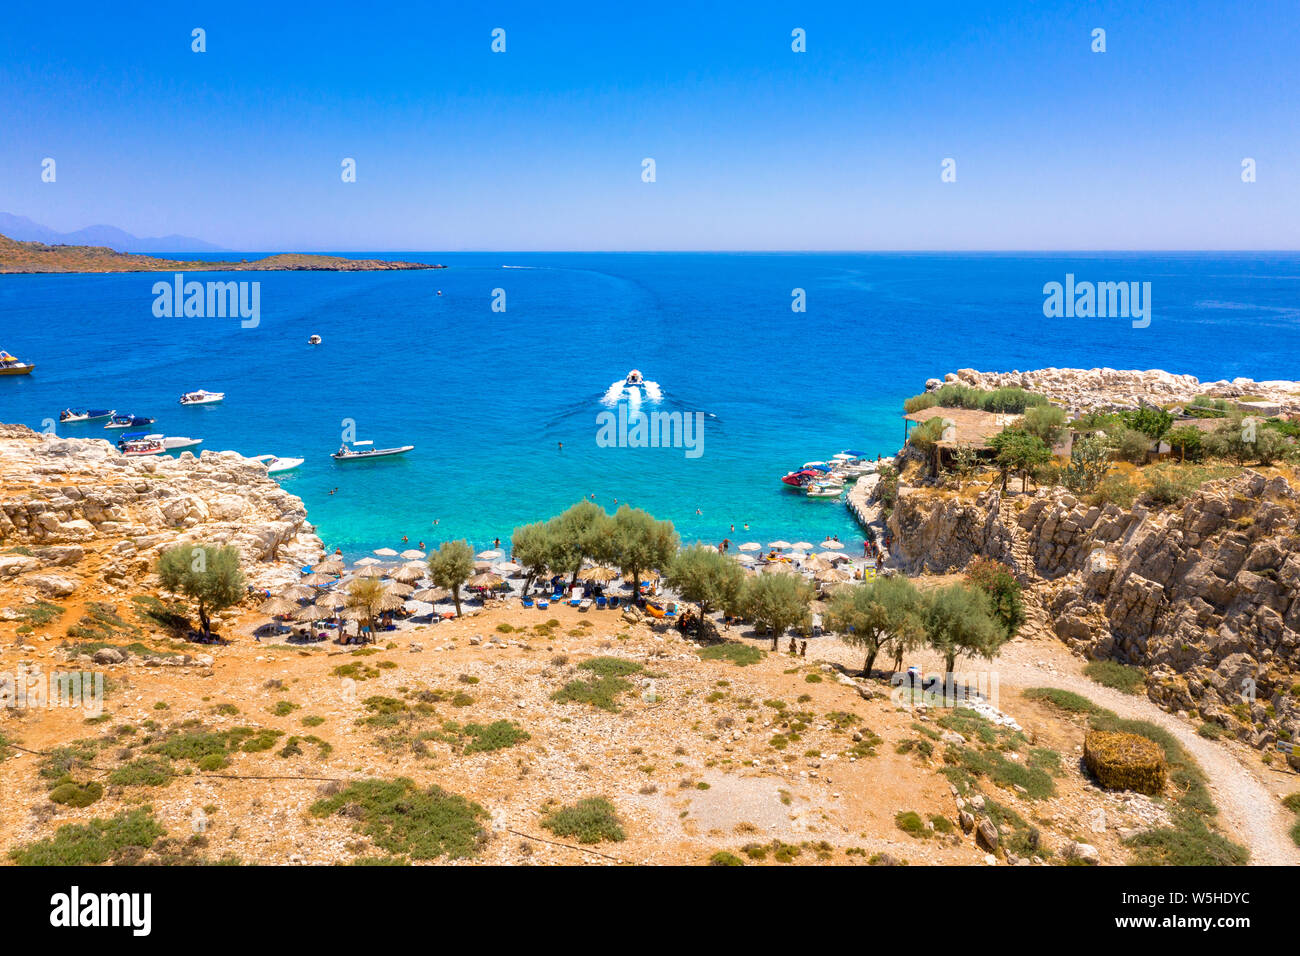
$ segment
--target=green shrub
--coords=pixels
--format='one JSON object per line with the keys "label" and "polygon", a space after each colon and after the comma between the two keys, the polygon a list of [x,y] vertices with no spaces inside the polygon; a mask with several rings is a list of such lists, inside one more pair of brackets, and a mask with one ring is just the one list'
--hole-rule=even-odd
{"label": "green shrub", "polygon": [[506,720],[499,720],[485,726],[474,723],[467,724],[461,729],[462,734],[472,739],[464,746],[463,753],[467,754],[479,752],[485,752],[508,748],[518,743],[530,739],[530,735],[513,722]]}
{"label": "green shrub", "polygon": [[471,857],[478,852],[486,838],[483,822],[488,813],[478,804],[434,786],[422,790],[409,778],[390,780],[369,779],[354,782],[333,796],[317,801],[310,809],[312,816],[325,817],[341,814],[357,821],[356,827],[378,847],[395,856],[405,855],[417,860],[430,860],[445,856],[454,859]]}
{"label": "green shrub", "polygon": [[582,703],[612,712],[618,712],[620,708],[617,699],[620,694],[632,689],[632,683],[618,677],[598,677],[587,681],[579,680],[570,681],[562,688],[551,695],[551,699],[561,703]]}
{"label": "green shrub", "polygon": [[587,660],[578,665],[579,669],[590,671],[600,677],[624,677],[644,671],[643,666],[635,662],[615,657],[596,657]]}
{"label": "green shrub", "polygon": [[550,811],[541,819],[541,825],[557,836],[576,838],[580,843],[591,844],[607,841],[617,842],[625,840],[626,836],[612,804],[604,797],[586,798],[573,805]]}
{"label": "green shrub", "polygon": [[713,866],[741,866],[745,865],[743,860],[739,857],[727,851],[718,851],[711,856],[708,865]]}
{"label": "green shrub", "polygon": [[98,801],[103,796],[103,789],[102,785],[94,781],[79,783],[69,777],[59,781],[49,794],[49,798],[52,802],[77,808],[86,807]]}
{"label": "green shrub", "polygon": [[742,667],[760,662],[765,657],[765,652],[758,648],[738,642],[726,642],[697,649],[698,656],[704,660],[725,660]]}
{"label": "green shrub", "polygon": [[1145,677],[1144,673],[1138,668],[1110,660],[1094,660],[1085,665],[1084,672],[1086,676],[1104,686],[1129,694],[1137,694],[1142,687]]}
{"label": "green shrub", "polygon": [[904,811],[896,814],[895,819],[896,826],[901,830],[916,838],[928,838],[931,834],[920,815],[913,811]]}
{"label": "green shrub", "polygon": [[127,847],[150,848],[166,831],[154,820],[151,808],[146,806],[106,819],[94,818],[86,824],[69,824],[60,827],[53,837],[10,851],[10,856],[19,866],[80,866],[105,863]]}

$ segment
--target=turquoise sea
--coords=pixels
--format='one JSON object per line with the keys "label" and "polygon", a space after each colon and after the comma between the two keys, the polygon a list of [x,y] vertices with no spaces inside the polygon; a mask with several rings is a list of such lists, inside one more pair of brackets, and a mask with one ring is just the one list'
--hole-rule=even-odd
{"label": "turquoise sea", "polygon": [[[465,537],[478,548],[590,495],[607,508],[626,501],[674,521],[685,540],[862,539],[843,504],[807,500],[778,482],[787,470],[847,448],[891,455],[901,441],[900,403],[932,377],[962,367],[1001,370],[1062,366],[1166,369],[1203,378],[1300,378],[1300,254],[684,254],[386,253],[353,255],[444,263],[445,271],[192,274],[192,279],[260,281],[260,325],[248,329],[232,318],[155,318],[153,285],[169,275],[0,276],[0,347],[38,365],[33,376],[0,379],[0,420],[40,427],[66,406],[102,406],[158,418],[153,430],[205,439],[202,448],[306,458],[282,484],[303,498],[327,545],[350,553]],[[659,386],[663,398],[642,408],[705,414],[702,455],[689,459],[682,448],[599,448],[596,421],[611,386],[634,367]],[[1069,272],[1080,280],[1152,282],[1153,319],[1143,330],[1120,318],[1044,319],[1042,286]],[[339,466],[331,458],[349,418],[359,438],[417,447],[404,458]],[[187,409],[176,404],[181,392],[199,387],[228,393],[223,405]],[[94,424],[57,427],[67,436],[117,437]],[[806,313],[791,311],[794,289],[806,290]],[[493,311],[494,289],[505,291],[505,312]]]}

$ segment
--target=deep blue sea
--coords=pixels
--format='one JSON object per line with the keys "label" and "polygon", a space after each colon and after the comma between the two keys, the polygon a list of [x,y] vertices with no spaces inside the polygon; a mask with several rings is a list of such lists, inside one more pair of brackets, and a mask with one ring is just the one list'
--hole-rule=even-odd
{"label": "deep blue sea", "polygon": [[[201,273],[192,279],[261,281],[261,325],[246,330],[233,318],[155,318],[152,286],[169,275],[0,276],[0,346],[38,366],[29,377],[0,378],[0,420],[38,427],[66,406],[102,406],[158,418],[151,431],[203,438],[203,448],[306,458],[282,484],[303,498],[327,545],[350,553],[464,537],[478,548],[592,494],[607,509],[625,501],[674,521],[685,540],[862,539],[843,504],[807,500],[778,482],[787,470],[847,448],[890,455],[903,437],[899,404],[932,377],[962,367],[1001,370],[1062,366],[1166,369],[1203,378],[1300,378],[1300,254],[683,254],[389,253],[373,257],[444,263],[446,270],[393,273]],[[611,386],[634,367],[659,386],[663,399],[642,409],[705,413],[702,455],[689,459],[682,448],[610,448],[597,446],[597,419]],[[1153,318],[1148,328],[1134,329],[1128,319],[1045,319],[1042,287],[1071,271],[1079,280],[1152,282]],[[358,438],[417,447],[404,458],[340,465],[332,461],[346,419],[355,420]],[[176,404],[181,392],[200,388],[228,393],[223,405],[188,408]],[[103,437],[119,435],[85,423],[57,428],[61,435]],[[790,309],[795,288],[806,290],[806,313]],[[505,290],[505,312],[492,311],[493,289]]]}

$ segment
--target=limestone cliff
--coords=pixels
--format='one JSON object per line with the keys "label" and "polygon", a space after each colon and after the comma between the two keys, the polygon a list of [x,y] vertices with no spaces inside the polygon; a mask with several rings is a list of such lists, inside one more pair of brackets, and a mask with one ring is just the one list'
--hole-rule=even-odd
{"label": "limestone cliff", "polygon": [[1060,487],[1020,496],[987,489],[968,495],[935,488],[901,488],[890,523],[895,539],[895,559],[905,572],[961,569],[977,554],[1009,564],[1047,612],[1056,635],[1081,652],[1096,658],[1114,657],[1147,669],[1149,697],[1170,709],[1197,713],[1257,747],[1270,746],[1277,738],[1300,739],[1300,701],[1292,690],[1300,679],[1300,497],[1286,479],[1248,472],[1206,483],[1179,504],[1168,508],[1085,504]]}
{"label": "limestone cliff", "polygon": [[155,457],[125,458],[108,441],[39,435],[22,426],[0,425],[0,583],[59,597],[72,592],[86,572],[110,588],[126,587],[148,576],[161,550],[182,542],[229,544],[239,549],[249,583],[268,585],[295,579],[298,566],[318,560],[323,550],[302,502],[268,477],[264,465],[231,452],[182,453],[179,458]]}

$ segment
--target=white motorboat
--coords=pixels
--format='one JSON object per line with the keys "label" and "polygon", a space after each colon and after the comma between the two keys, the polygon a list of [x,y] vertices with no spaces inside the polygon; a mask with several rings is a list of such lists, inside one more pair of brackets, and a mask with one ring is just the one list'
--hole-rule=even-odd
{"label": "white motorboat", "polygon": [[625,386],[640,386],[644,385],[644,379],[642,373],[636,369],[632,369],[626,377],[624,382]]}
{"label": "white motorboat", "polygon": [[321,337],[317,334],[312,334],[308,340],[308,345],[319,345],[322,341]]}
{"label": "white motorboat", "polygon": [[253,460],[265,463],[269,475],[293,470],[302,465],[305,459],[299,458],[282,458],[272,455],[266,454],[254,456]]}
{"label": "white motorboat", "polygon": [[159,433],[148,434],[144,432],[130,432],[124,434],[117,443],[119,449],[125,450],[126,446],[139,443],[158,444],[163,452],[191,448],[203,443],[201,439],[196,439],[180,436],[169,437]]}
{"label": "white motorboat", "polygon": [[401,455],[414,449],[414,445],[407,445],[389,448],[377,449],[373,447],[373,440],[351,442],[351,448],[346,442],[331,456],[337,461],[349,461],[373,459]]}
{"label": "white motorboat", "polygon": [[842,495],[844,490],[842,485],[818,483],[814,483],[809,485],[806,491],[807,497],[817,499],[837,499]]}
{"label": "white motorboat", "polygon": [[204,390],[195,390],[197,391],[188,392],[181,396],[179,403],[183,405],[201,405],[219,403],[223,401],[225,397],[225,392],[211,392]]}
{"label": "white motorboat", "polygon": [[161,454],[166,450],[163,446],[162,442],[152,438],[139,438],[119,443],[119,447],[123,455],[131,457],[142,456],[149,456]]}
{"label": "white motorboat", "polygon": [[77,423],[95,421],[110,418],[115,414],[115,409],[75,409],[69,408],[60,412],[59,419],[61,423]]}

